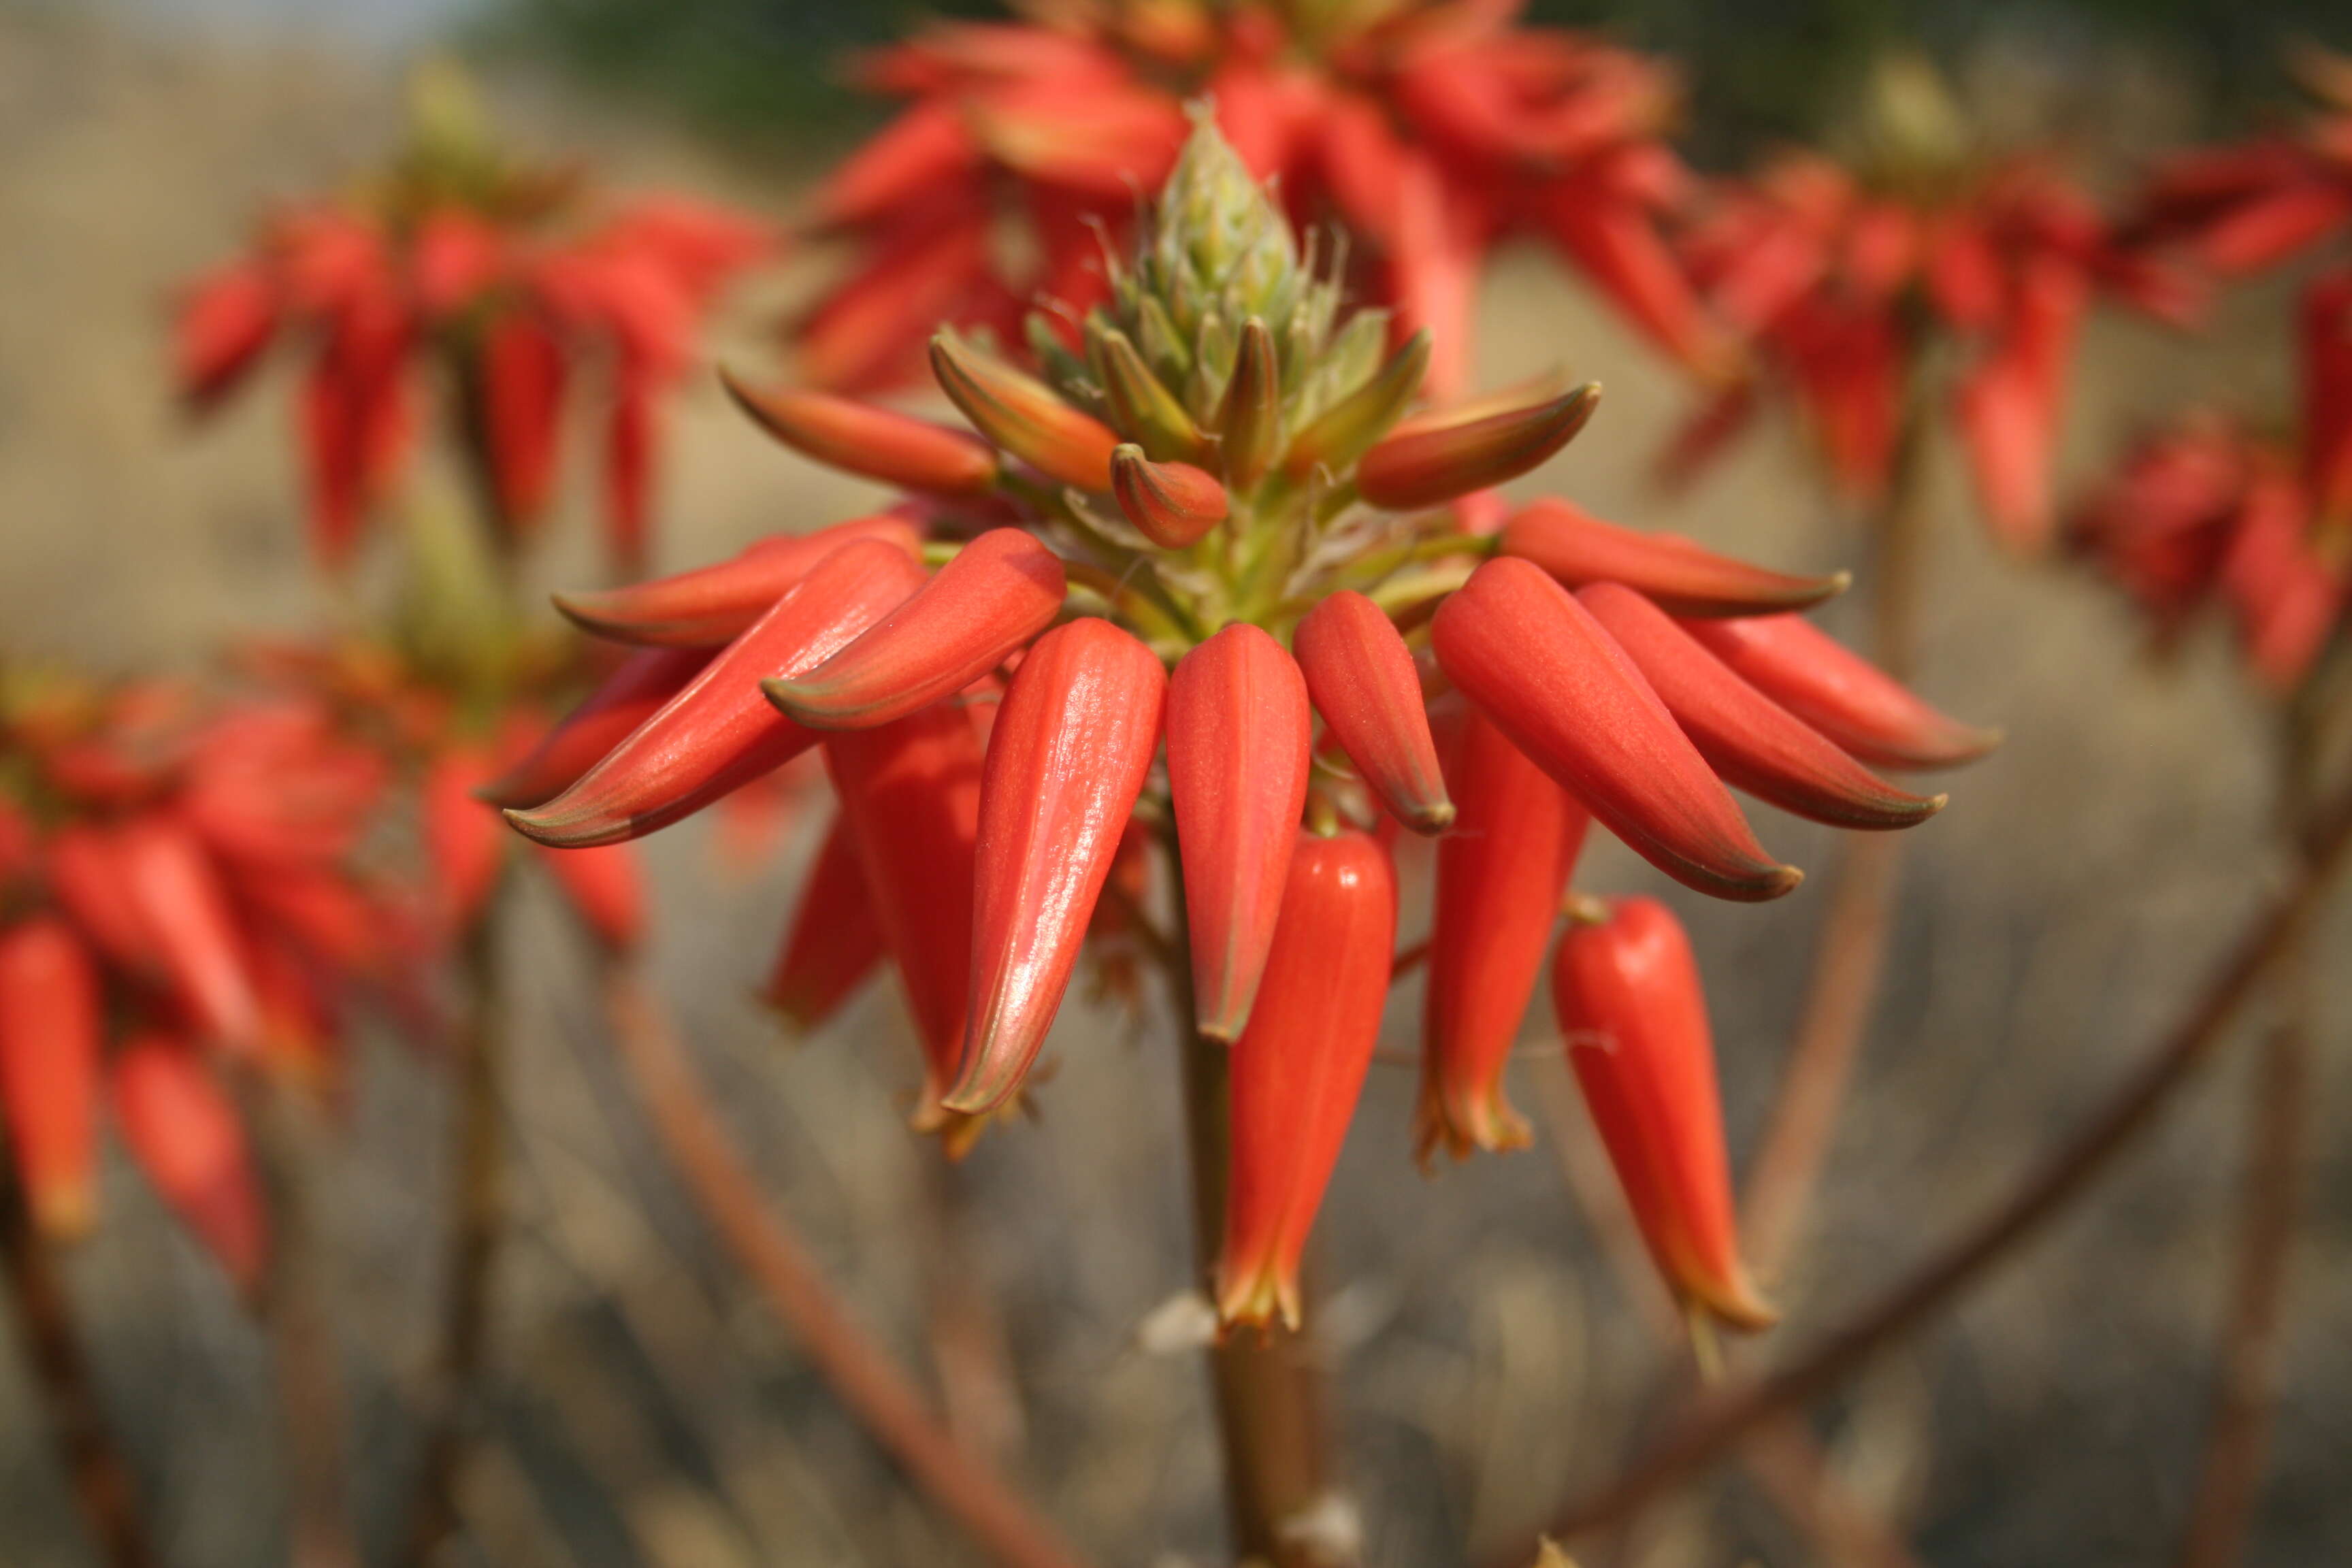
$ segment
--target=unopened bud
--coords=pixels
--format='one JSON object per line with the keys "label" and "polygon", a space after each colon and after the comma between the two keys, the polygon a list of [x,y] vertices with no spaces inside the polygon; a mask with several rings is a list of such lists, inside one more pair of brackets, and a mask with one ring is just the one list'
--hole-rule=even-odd
{"label": "unopened bud", "polygon": [[935,375],[948,395],[988,440],[1061,483],[1096,491],[1109,489],[1109,459],[1118,437],[1099,421],[1064,402],[1052,388],[945,331],[932,338],[930,355]]}
{"label": "unopened bud", "polygon": [[1192,544],[1227,517],[1230,506],[1227,493],[1212,474],[1182,462],[1153,463],[1139,447],[1129,443],[1115,449],[1112,460],[1112,489],[1123,513],[1148,538],[1165,548],[1181,549]]}
{"label": "unopened bud", "polygon": [[1557,397],[1506,410],[1464,423],[1409,428],[1389,436],[1366,452],[1356,472],[1360,493],[1372,505],[1399,511],[1429,508],[1525,474],[1550,458],[1582,428],[1599,402],[1600,384],[1588,383]]}

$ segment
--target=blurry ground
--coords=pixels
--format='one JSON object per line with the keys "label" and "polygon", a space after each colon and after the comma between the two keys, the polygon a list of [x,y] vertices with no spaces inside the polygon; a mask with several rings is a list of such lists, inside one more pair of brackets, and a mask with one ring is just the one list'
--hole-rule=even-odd
{"label": "blurry ground", "polygon": [[[1893,974],[1810,1250],[1780,1291],[1798,1346],[1978,1213],[2127,1069],[2264,889],[2265,737],[2214,646],[2162,677],[2143,668],[2122,610],[2083,584],[1998,561],[1969,524],[1946,471],[1922,686],[1960,714],[2008,726],[2011,741],[1913,841]],[[230,634],[314,625],[317,600],[296,549],[281,388],[246,400],[196,439],[162,396],[158,328],[166,283],[230,247],[256,206],[345,174],[393,132],[395,77],[296,50],[152,43],[0,16],[0,640],[9,652],[171,669]],[[898,1125],[911,1053],[894,998],[878,989],[824,1037],[787,1051],[744,999],[774,940],[796,865],[721,876],[699,823],[660,838],[660,977],[748,1147],[845,1289],[912,1364],[926,1365],[929,1299],[997,1304],[1018,1392],[1010,1462],[1100,1563],[1138,1566],[1215,1552],[1215,1476],[1194,1364],[1135,1350],[1138,1321],[1188,1281],[1169,1047],[1074,1008],[1039,1127],[992,1139],[947,1183]],[[550,910],[519,929],[516,1232],[499,1284],[495,1431],[467,1487],[484,1562],[514,1568],[945,1563],[963,1560],[877,1463],[677,1199],[610,1068],[593,995]],[[2205,1412],[2249,1058],[2231,1055],[2188,1107],[2028,1258],[1860,1385],[1829,1432],[1853,1490],[1900,1520],[1936,1568],[2162,1563],[2175,1540]],[[1412,1072],[1377,1068],[1321,1228],[1354,1477],[1375,1564],[1437,1568],[1522,1539],[1566,1481],[1598,1479],[1625,1457],[1657,1362],[1578,1224],[1549,1149],[1419,1178],[1406,1158]],[[70,1266],[110,1396],[179,1568],[247,1568],[280,1552],[266,1352],[203,1262],[116,1168],[106,1230]],[[397,1047],[374,1043],[329,1179],[337,1324],[358,1419],[357,1505],[380,1553],[407,1487],[410,1399],[435,1301],[443,1094],[436,1078]],[[1515,258],[1497,275],[1484,324],[1491,380],[1562,359],[1609,384],[1605,412],[1545,479],[1598,509],[1805,568],[1851,559],[1776,430],[1673,507],[1646,495],[1643,465],[1681,399],[1672,377],[1539,261]],[[2350,1556],[2352,1165],[2322,1132],[2294,1285],[2288,1390],[2253,1561],[2293,1568]],[[664,500],[666,560],[705,560],[761,531],[843,516],[856,492],[781,457],[700,385],[679,412]],[[1716,1009],[1736,1151],[1748,1148],[1776,1073],[1825,878],[1769,912],[1675,897],[1695,929]],[[2072,454],[2078,471],[2129,421],[2210,377],[2259,408],[2284,386],[2278,298],[2241,301],[2202,347],[2108,321],[2095,331]],[[781,212],[788,199],[646,126],[510,86],[499,107],[525,141],[603,163],[617,184],[671,182]],[[0,1563],[56,1568],[86,1561],[12,1355],[0,1355]],[[1647,1532],[1645,1563],[1797,1563],[1807,1551],[1736,1480]],[[2326,1042],[2346,1035],[2342,917],[2322,932]],[[1830,863],[1829,834],[1761,811],[1767,841],[1818,872]],[[1580,881],[1602,891],[1655,883],[1632,856],[1597,845]],[[2320,1128],[2352,1112],[2344,1054],[2322,1053]],[[940,1279],[941,1215],[961,1230],[962,1261]],[[1411,986],[1393,1006],[1390,1047],[1411,1048]]]}

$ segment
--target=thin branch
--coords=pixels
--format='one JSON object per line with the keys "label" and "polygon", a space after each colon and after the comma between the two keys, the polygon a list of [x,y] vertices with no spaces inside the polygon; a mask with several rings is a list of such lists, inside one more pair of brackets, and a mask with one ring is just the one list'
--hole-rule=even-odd
{"label": "thin branch", "polygon": [[608,968],[604,984],[606,1007],[623,1067],[668,1160],[695,1204],[854,1417],[893,1457],[924,1494],[1005,1568],[1077,1568],[1079,1558],[986,1465],[957,1446],[915,1389],[829,1289],[782,1214],[766,1201],[753,1175],[735,1150],[679,1044],[631,968],[616,962]]}
{"label": "thin branch", "polygon": [[1767,1281],[1780,1278],[1797,1240],[1836,1130],[1879,990],[1889,939],[1901,845],[1892,833],[1853,836],[1845,842],[1816,943],[1814,963],[1783,1077],[1748,1176],[1742,1206],[1741,1233],[1749,1265]]}
{"label": "thin branch", "polygon": [[0,1160],[0,1269],[5,1271],[24,1358],[45,1406],[53,1445],[101,1562],[109,1568],[153,1568],[158,1561],[141,1510],[131,1472],[109,1424],[73,1320],[71,1307],[49,1246],[36,1231],[12,1166]]}
{"label": "thin branch", "polygon": [[1712,1400],[1676,1434],[1620,1477],[1565,1509],[1550,1532],[1565,1539],[1623,1519],[1707,1465],[1773,1418],[1804,1405],[1956,1301],[2086,1190],[2159,1114],[2227,1037],[2228,1026],[2274,961],[2295,943],[2316,912],[2352,842],[2352,790],[2335,800],[2288,886],[2255,914],[2219,974],[2168,1036],[2087,1124],[2034,1171],[1997,1209],[1800,1361],[1778,1373],[1734,1385]]}
{"label": "thin branch", "polygon": [[2309,1094],[2311,1048],[2308,953],[2298,952],[2289,961],[2297,972],[2282,977],[2288,1008],[2265,1040],[2251,1097],[2243,1205],[2238,1229],[2238,1252],[2221,1354],[2220,1380],[2179,1563],[2180,1568],[2229,1568],[2240,1561],[2260,1491],[2278,1386],[2285,1289],[2297,1219],[2301,1170],[2315,1107]]}
{"label": "thin branch", "polygon": [[[1749,1264],[1769,1282],[1781,1274],[1828,1157],[1881,986],[1895,911],[1903,837],[1891,832],[1843,836],[1818,936],[1800,1018],[1791,1040],[1783,1075],[1744,1194],[1741,1231]],[[1877,555],[1873,584],[1872,656],[1889,674],[1905,679],[1915,662],[1927,502],[1926,388],[1914,384],[1887,495],[1872,523]]]}
{"label": "thin branch", "polygon": [[500,1090],[504,1048],[503,986],[498,950],[497,912],[503,900],[494,897],[466,940],[463,965],[467,1011],[463,1034],[454,1043],[446,1271],[436,1365],[430,1388],[404,1562],[421,1568],[462,1528],[457,1486],[478,1416],[478,1387],[486,1364],[493,1273],[503,1219],[504,1140]]}
{"label": "thin branch", "polygon": [[362,1568],[352,1513],[345,1401],[331,1321],[324,1303],[325,1280],[305,1109],[288,1089],[257,1067],[233,1072],[230,1080],[258,1164],[271,1224],[268,1262],[257,1305],[272,1336],[289,1504],[290,1568]]}

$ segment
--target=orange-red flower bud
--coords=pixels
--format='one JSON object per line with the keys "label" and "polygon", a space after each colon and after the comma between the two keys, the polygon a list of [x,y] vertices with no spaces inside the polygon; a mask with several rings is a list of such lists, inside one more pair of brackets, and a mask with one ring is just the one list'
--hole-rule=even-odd
{"label": "orange-red flower bud", "polygon": [[613,590],[555,595],[552,601],[566,616],[593,635],[623,642],[714,649],[738,637],[832,552],[857,539],[873,537],[899,546],[912,560],[919,543],[918,530],[904,510],[896,509],[799,535],[779,535],[761,540],[725,563]]}
{"label": "orange-red flower bud", "polygon": [[766,681],[764,689],[778,709],[812,726],[829,729],[862,728],[890,722],[963,689],[1049,625],[1061,606],[1066,586],[1062,563],[1051,550],[1020,530],[1002,527],[979,535],[902,604],[833,658],[786,678]]}
{"label": "orange-red flower bud", "polygon": [[1565,500],[1544,497],[1520,510],[1504,529],[1502,553],[1531,561],[1569,588],[1610,580],[1637,590],[1679,616],[1749,615],[1804,607],[1841,593],[1851,580],[1844,572],[1823,577],[1797,576],[1774,572],[1712,552],[1678,536],[1645,534],[1596,519]]}
{"label": "orange-red flower bud", "polygon": [[1060,483],[1094,492],[1110,489],[1110,458],[1119,437],[1100,421],[1064,402],[1050,386],[967,344],[949,331],[932,338],[930,354],[934,374],[946,394],[988,440]]}
{"label": "orange-red flower bud", "polygon": [[1743,1331],[1768,1328],[1778,1315],[1757,1290],[1739,1258],[1706,997],[1686,937],[1672,912],[1654,899],[1616,900],[1603,922],[1574,924],[1561,942],[1553,966],[1554,1002],[1569,1059],[1655,1264],[1676,1293]]}
{"label": "orange-red flower bud", "polygon": [[243,942],[217,868],[194,835],[175,819],[149,815],[123,826],[116,845],[130,900],[183,1007],[209,1042],[240,1052],[257,1049],[261,1042],[259,1006],[247,972]]}
{"label": "orange-red flower bud", "polygon": [[1940,810],[1948,796],[1916,796],[1876,778],[1832,742],[1756,689],[1645,597],[1621,584],[1602,582],[1580,591],[1577,597],[1633,659],[1699,752],[1727,783],[1798,815],[1844,827],[1885,829],[1914,826]]}
{"label": "orange-red flower bud", "polygon": [[1247,1020],[1271,943],[1307,789],[1312,720],[1306,684],[1295,661],[1270,635],[1254,625],[1235,623],[1192,649],[1177,666],[1166,689],[1167,765],[1181,861],[1198,1029],[1212,1037],[1231,1042]]}
{"label": "orange-red flower bud", "polygon": [[969,708],[952,702],[936,704],[889,725],[831,734],[824,746],[830,773],[858,854],[885,949],[892,958],[925,1054],[926,1076],[916,1119],[918,1127],[941,1127],[952,1149],[978,1133],[978,1120],[953,1118],[937,1106],[960,1065],[973,965],[974,875],[983,766],[983,744]]}
{"label": "orange-red flower bud", "polygon": [[1377,1041],[1390,978],[1396,920],[1396,885],[1386,851],[1369,835],[1349,830],[1330,838],[1298,834],[1259,1003],[1230,1055],[1230,1154],[1224,1229],[1215,1286],[1220,1316],[1229,1323],[1265,1323],[1277,1315],[1291,1328],[1300,1323],[1298,1266],[1353,1113]]}
{"label": "orange-red flower bud", "polygon": [[54,1239],[69,1240],[88,1232],[95,1217],[96,1112],[100,1072],[101,1005],[97,970],[88,949],[64,920],[38,915],[0,933],[0,1117],[5,1117],[8,1145],[28,1208],[42,1232]]}
{"label": "orange-red flower bud", "polygon": [[1452,831],[1439,840],[1434,915],[1423,1016],[1423,1080],[1415,1118],[1416,1154],[1425,1165],[1441,1147],[1455,1157],[1526,1146],[1529,1130],[1505,1098],[1504,1071],[1541,972],[1546,948],[1590,820],[1585,809],[1521,752],[1484,714],[1469,712],[1449,754],[1449,773],[1460,814]]}
{"label": "orange-red flower bud", "polygon": [[1226,491],[1214,477],[1204,470],[1182,462],[1154,463],[1147,458],[1141,447],[1130,444],[1118,447],[1113,454],[1112,488],[1123,515],[1148,538],[1165,548],[1181,549],[1192,544],[1228,516],[1230,503]]}
{"label": "orange-red flower bud", "polygon": [[1601,390],[1598,383],[1587,383],[1555,397],[1454,423],[1441,412],[1402,426],[1367,449],[1356,468],[1358,489],[1368,503],[1397,511],[1430,508],[1527,473],[1550,458],[1580,430],[1597,406]]}
{"label": "orange-red flower bud", "polygon": [[116,1054],[110,1068],[110,1103],[126,1147],[166,1205],[218,1261],[240,1291],[249,1296],[258,1289],[269,1246],[261,1192],[249,1162],[246,1134],[235,1110],[202,1060],[182,1041],[156,1035],[135,1038]]}
{"label": "orange-red flower bud", "polygon": [[889,409],[829,393],[803,389],[756,390],[722,369],[721,381],[740,407],[773,437],[819,462],[898,488],[947,495],[981,496],[994,489],[1000,467],[996,451],[971,435]]}
{"label": "orange-red flower bud", "polygon": [[1067,986],[1091,914],[1158,746],[1166,679],[1156,655],[1110,622],[1088,616],[1058,627],[1031,647],[1015,673],[992,731],[982,797],[975,897],[971,1003],[959,1078],[942,1102],[951,1110],[982,1113],[1012,1096],[1041,1047]]}
{"label": "orange-red flower bud", "polygon": [[1983,756],[2000,742],[2000,731],[1968,726],[1941,713],[1797,615],[1782,615],[1749,618],[1686,621],[1685,628],[1752,686],[1859,760],[1884,767],[1926,769],[1954,766]]}
{"label": "orange-red flower bud", "polygon": [[830,826],[810,872],[778,959],[760,997],[798,1029],[813,1029],[829,1019],[862,984],[882,960],[885,947],[856,840],[845,811]]}
{"label": "orange-red flower bud", "polygon": [[528,807],[541,805],[562,792],[688,684],[712,659],[710,649],[652,647],[632,654],[508,771],[475,792],[481,802],[501,807]]}
{"label": "orange-red flower bud", "polygon": [[815,742],[815,733],[779,712],[762,697],[762,678],[793,674],[822,665],[914,594],[923,582],[919,567],[901,549],[881,541],[863,538],[836,549],[680,691],[562,795],[539,807],[506,814],[520,832],[557,848],[615,843],[665,827],[792,759]]}
{"label": "orange-red flower bud", "polygon": [[1716,896],[1746,900],[1775,899],[1795,889],[1803,874],[1765,854],[1736,805],[1624,652],[1568,592],[1528,562],[1503,557],[1483,564],[1437,611],[1432,632],[1441,666],[1470,700],[1625,843],[1678,880]]}
{"label": "orange-red flower bud", "polygon": [[1370,787],[1400,822],[1422,834],[1439,834],[1455,820],[1423,699],[1419,672],[1401,634],[1384,613],[1365,595],[1345,589],[1327,596],[1297,626],[1292,647],[1311,696],[1329,731]]}

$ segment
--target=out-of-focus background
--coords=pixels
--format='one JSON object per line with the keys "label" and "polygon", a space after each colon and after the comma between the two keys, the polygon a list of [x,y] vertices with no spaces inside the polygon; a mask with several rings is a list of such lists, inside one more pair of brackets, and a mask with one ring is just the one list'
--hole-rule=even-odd
{"label": "out-of-focus background", "polygon": [[[345,179],[398,135],[404,65],[426,47],[476,55],[501,127],[523,148],[591,161],[614,188],[662,184],[788,215],[810,172],[877,116],[829,71],[842,48],[891,35],[914,11],[847,0],[152,0],[0,9],[0,643],[122,670],[185,668],[230,635],[319,626],[318,595],[299,550],[286,399],[253,396],[193,439],[164,390],[163,311],[171,282],[230,250],[266,205]],[[1937,453],[1935,582],[1917,683],[1938,702],[2011,737],[1910,846],[1890,980],[1801,1268],[1776,1288],[1801,1343],[1977,1214],[2128,1068],[2273,881],[2263,711],[2216,637],[2154,667],[2124,605],[2093,584],[2003,560],[1966,520],[1955,459]],[[970,1418],[1051,1513],[1107,1565],[1213,1560],[1218,1487],[1197,1358],[1148,1353],[1138,1325],[1190,1281],[1172,1053],[1098,1005],[1065,1016],[1041,1116],[943,1178],[901,1124],[913,1055],[887,985],[813,1039],[788,1045],[751,1001],[807,846],[759,868],[720,867],[704,821],[658,837],[657,975],[742,1141],[841,1287],[909,1364],[976,1357],[1005,1397]],[[968,1560],[845,1420],[669,1185],[614,1070],[586,977],[546,909],[527,927],[513,1094],[515,1233],[499,1280],[489,1427],[463,1489],[480,1561],[509,1568],[943,1563]],[[2241,1053],[2034,1251],[1838,1400],[1821,1431],[1843,1479],[1938,1568],[2161,1563],[2173,1552],[2207,1409],[2252,1056]],[[1412,1070],[1377,1066],[1320,1227],[1350,1472],[1374,1564],[1438,1568],[1525,1540],[1569,1482],[1600,1480],[1630,1454],[1665,1363],[1564,1194],[1554,1142],[1422,1178],[1408,1158]],[[1696,89],[1695,155],[1735,166],[1773,137],[1818,132],[1856,64],[1893,37],[1924,40],[1994,122],[2062,138],[2094,184],[2121,180],[2155,149],[2258,121],[2282,96],[2276,50],[2326,7],[2208,4],[1974,6],[1664,0],[1551,8],[1684,59]],[[265,1343],[135,1179],[112,1168],[108,1227],[68,1265],[103,1382],[176,1568],[233,1568],[279,1560],[281,1501]],[[1483,382],[1503,383],[1559,361],[1609,386],[1602,415],[1529,489],[1791,567],[1829,568],[1862,551],[1779,428],[1672,501],[1649,488],[1649,458],[1690,396],[1683,382],[1549,260],[1506,252],[1482,304]],[[377,1550],[394,1533],[437,1275],[443,1082],[395,1040],[367,1044],[329,1193],[333,1325],[355,1411],[355,1506]],[[2352,1560],[2352,1163],[2323,1137],[2293,1276],[2285,1396],[2249,1562],[2288,1568]],[[2290,406],[2289,278],[2237,292],[2197,340],[2103,313],[2093,327],[2063,460],[2071,478],[2194,388],[2273,421]],[[866,498],[761,438],[702,376],[683,403],[659,500],[661,565],[709,561],[762,532],[836,520]],[[1768,911],[1680,898],[1710,983],[1736,1158],[1751,1146],[1793,1014],[1821,900],[1812,887]],[[65,1568],[85,1551],[15,1357],[0,1355],[0,1563]],[[1732,1474],[1654,1516],[1640,1562],[1801,1563],[1810,1550]],[[718,346],[757,364],[801,278],[792,264],[736,300]],[[2352,1016],[2344,918],[2321,931],[2322,1040],[2340,1045]],[[1759,808],[1767,840],[1800,864],[1827,863],[1830,834]],[[1594,889],[1654,889],[1656,875],[1611,842],[1579,874]],[[2352,1063],[2320,1056],[2321,1128],[2352,1120]],[[1390,1044],[1408,1051],[1419,996],[1408,984],[1391,1006]],[[1522,1102],[1560,1087],[1553,1058],[1521,1064]]]}

